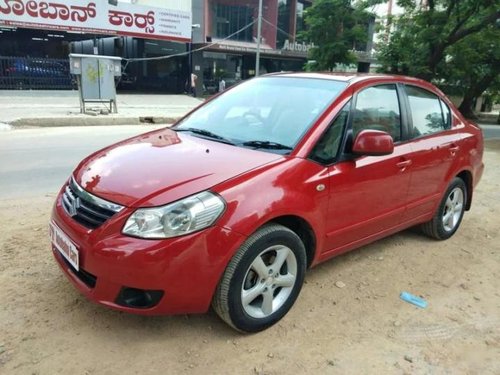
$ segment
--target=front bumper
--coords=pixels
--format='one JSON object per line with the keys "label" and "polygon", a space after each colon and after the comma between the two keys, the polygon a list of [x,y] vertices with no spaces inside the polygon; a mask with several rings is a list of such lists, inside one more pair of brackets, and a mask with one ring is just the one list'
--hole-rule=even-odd
{"label": "front bumper", "polygon": [[[76,272],[53,246],[53,253],[61,269],[77,289],[89,299],[100,304],[123,311],[147,315],[177,314],[184,313],[202,313],[208,310],[218,282],[229,260],[247,237],[225,228],[214,226],[199,232],[177,238],[161,240],[147,240],[126,236],[121,233],[122,226],[133,210],[125,209],[98,228],[90,230],[77,223],[65,211],[61,205],[60,194],[55,203],[52,214],[52,220],[71,240],[77,247],[79,252],[80,272]],[[132,288],[142,290],[163,291],[161,299],[152,308],[132,308],[119,303],[119,297],[125,288]]]}

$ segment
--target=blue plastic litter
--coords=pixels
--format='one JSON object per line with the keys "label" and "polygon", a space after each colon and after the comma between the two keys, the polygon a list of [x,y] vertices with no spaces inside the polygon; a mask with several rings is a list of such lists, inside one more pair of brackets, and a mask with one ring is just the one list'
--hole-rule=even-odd
{"label": "blue plastic litter", "polygon": [[427,301],[421,298],[411,294],[407,292],[401,292],[400,297],[401,299],[418,307],[423,309],[427,307],[428,305]]}

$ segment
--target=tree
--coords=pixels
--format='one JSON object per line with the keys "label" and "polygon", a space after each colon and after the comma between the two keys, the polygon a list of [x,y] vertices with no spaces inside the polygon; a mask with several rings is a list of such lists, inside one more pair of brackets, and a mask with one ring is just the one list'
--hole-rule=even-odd
{"label": "tree", "polygon": [[383,65],[384,70],[394,73],[401,73],[413,75],[428,80],[436,78],[438,67],[448,53],[448,49],[467,37],[475,34],[496,23],[500,18],[500,9],[498,0],[427,0],[422,6],[420,0],[399,0],[398,4],[405,10],[404,14],[394,21],[394,31],[390,37],[389,43],[380,47],[379,60]]}
{"label": "tree", "polygon": [[317,70],[328,70],[332,69],[339,64],[350,64],[356,62],[356,58],[353,52],[354,47],[358,44],[366,43],[368,37],[367,26],[372,16],[366,9],[366,3],[372,4],[381,1],[357,2],[346,0],[317,0],[307,11],[305,19],[307,30],[301,33],[301,37],[315,44],[315,47],[311,49],[309,57],[317,62],[313,67]]}
{"label": "tree", "polygon": [[449,91],[459,94],[463,97],[459,109],[467,118],[474,118],[475,116],[472,109],[474,101],[478,98],[488,89],[491,97],[500,92],[500,29],[495,25],[491,25],[480,32],[464,39],[449,49],[449,54],[445,62],[439,66],[440,76],[446,77],[449,86]]}
{"label": "tree", "polygon": [[444,88],[453,88],[464,96],[460,109],[465,116],[472,116],[472,102],[498,80],[498,58],[499,42],[498,31],[500,16],[499,0],[429,0],[425,2],[414,0],[399,0],[398,4],[405,10],[404,14],[395,20],[393,24],[394,30],[387,43],[378,47],[378,58],[382,65],[382,70],[391,73],[410,75],[433,81]]}

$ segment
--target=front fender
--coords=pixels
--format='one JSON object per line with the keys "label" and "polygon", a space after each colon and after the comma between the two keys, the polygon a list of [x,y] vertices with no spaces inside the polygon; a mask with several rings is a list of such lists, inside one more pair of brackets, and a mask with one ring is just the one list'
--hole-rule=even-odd
{"label": "front fender", "polygon": [[307,222],[313,230],[316,240],[317,254],[322,251],[324,239],[326,214],[329,200],[328,169],[311,161],[299,158],[287,158],[244,174],[216,186],[213,190],[221,195],[227,203],[227,210],[218,224],[238,233],[249,236],[266,223],[281,216],[298,216]]}

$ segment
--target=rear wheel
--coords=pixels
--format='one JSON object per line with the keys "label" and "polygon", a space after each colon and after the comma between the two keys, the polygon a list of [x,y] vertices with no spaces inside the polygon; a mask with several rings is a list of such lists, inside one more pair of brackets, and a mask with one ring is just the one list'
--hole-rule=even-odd
{"label": "rear wheel", "polygon": [[248,332],[256,332],[264,329],[278,322],[290,309],[298,296],[303,283],[306,267],[306,254],[304,246],[297,234],[282,225],[270,224],[260,229],[245,242],[234,256],[227,267],[215,293],[212,305],[217,314],[227,323],[238,330]]}
{"label": "rear wheel", "polygon": [[466,186],[463,180],[457,177],[453,179],[445,193],[441,202],[432,220],[422,225],[422,229],[425,234],[433,238],[440,240],[444,240],[450,238],[457,230],[462,220],[466,206],[467,192]]}

